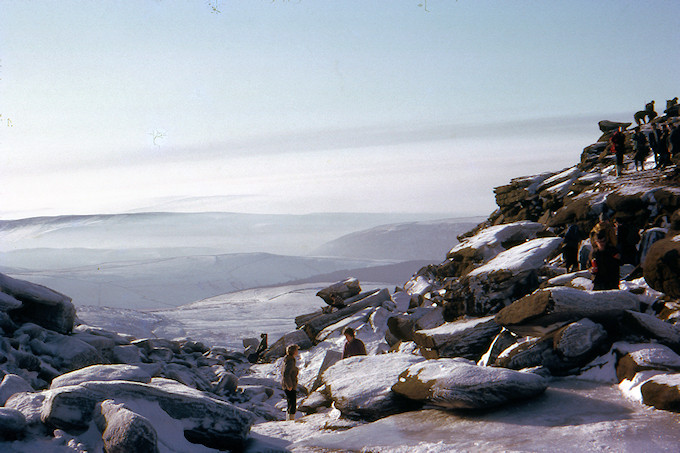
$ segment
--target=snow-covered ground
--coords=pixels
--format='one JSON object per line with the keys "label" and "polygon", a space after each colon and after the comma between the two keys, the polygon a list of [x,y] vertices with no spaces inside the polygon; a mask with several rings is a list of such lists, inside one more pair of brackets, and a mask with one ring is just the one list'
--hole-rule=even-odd
{"label": "snow-covered ground", "polygon": [[266,451],[267,447],[285,449],[295,452],[324,451],[342,451],[398,453],[493,452],[501,451],[508,452],[672,452],[677,451],[680,440],[680,415],[648,408],[638,402],[627,400],[616,386],[569,378],[553,380],[544,395],[524,403],[493,411],[469,412],[429,409],[394,415],[369,424],[361,424],[350,429],[335,428],[332,413],[312,416],[293,422],[273,422],[258,424],[251,429],[258,442],[250,451]]}

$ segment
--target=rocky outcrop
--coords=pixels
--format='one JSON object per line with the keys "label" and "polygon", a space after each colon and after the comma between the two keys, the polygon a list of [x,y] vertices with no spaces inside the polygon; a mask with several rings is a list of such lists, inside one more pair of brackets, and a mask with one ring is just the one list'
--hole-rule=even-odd
{"label": "rocky outcrop", "polygon": [[169,417],[182,423],[185,438],[190,442],[202,444],[212,448],[229,449],[242,449],[250,428],[254,420],[253,415],[225,401],[215,399],[202,392],[170,380],[154,378],[149,384],[126,381],[102,381],[86,382],[78,385],[62,387],[45,391],[45,399],[41,409],[41,420],[49,426],[66,430],[85,430],[94,418],[97,404],[108,400],[135,405],[135,401],[145,401],[159,406]]}
{"label": "rocky outcrop", "polygon": [[548,384],[540,375],[491,367],[483,367],[458,359],[441,359],[439,360],[430,360],[413,365],[399,375],[399,381],[391,387],[394,392],[411,399],[451,409],[486,409],[533,397],[544,392]]}

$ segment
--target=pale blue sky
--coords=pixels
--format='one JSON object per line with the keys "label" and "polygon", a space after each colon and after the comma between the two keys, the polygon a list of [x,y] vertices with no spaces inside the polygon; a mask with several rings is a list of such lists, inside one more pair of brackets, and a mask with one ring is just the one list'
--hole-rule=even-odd
{"label": "pale blue sky", "polygon": [[652,98],[661,112],[667,99],[678,95],[680,1],[428,1],[426,12],[418,0],[363,1],[278,0],[218,1],[218,15],[205,0],[68,1],[0,1],[0,136],[1,218],[77,213],[119,212],[190,197],[212,197],[210,202],[195,209],[288,213],[331,211],[388,212],[439,212],[452,215],[486,214],[494,208],[492,187],[520,175],[561,168],[577,162],[581,148],[598,139],[597,119],[628,120]]}

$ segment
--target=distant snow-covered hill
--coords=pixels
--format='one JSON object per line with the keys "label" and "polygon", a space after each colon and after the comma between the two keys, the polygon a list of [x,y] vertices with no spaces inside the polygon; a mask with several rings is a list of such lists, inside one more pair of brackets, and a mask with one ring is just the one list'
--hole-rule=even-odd
{"label": "distant snow-covered hill", "polygon": [[132,214],[43,217],[15,220],[0,220],[0,252],[39,248],[102,249],[132,250],[137,249],[208,248],[214,253],[239,253],[262,252],[286,255],[305,255],[320,245],[346,234],[384,224],[436,218],[432,215],[398,214],[329,213],[301,215],[274,215],[231,213],[136,213]]}
{"label": "distant snow-covered hill", "polygon": [[437,220],[384,225],[378,226],[365,230],[351,233],[326,243],[311,252],[316,255],[374,259],[407,260],[443,260],[447,251],[458,243],[457,236],[470,230],[485,219],[481,218],[466,218]]}

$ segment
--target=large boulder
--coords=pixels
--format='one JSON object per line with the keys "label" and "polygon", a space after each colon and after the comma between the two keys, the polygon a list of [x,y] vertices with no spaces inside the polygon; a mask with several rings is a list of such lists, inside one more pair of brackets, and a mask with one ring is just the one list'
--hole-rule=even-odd
{"label": "large boulder", "polygon": [[680,372],[680,356],[667,347],[659,344],[640,344],[629,346],[630,351],[621,357],[617,363],[616,368],[617,378],[621,381],[625,379],[632,380],[638,372],[649,370],[655,370],[676,372]]}
{"label": "large boulder", "polygon": [[424,358],[408,354],[401,354],[393,353],[374,356],[357,356],[342,360],[332,366],[323,373],[323,381],[329,394],[337,409],[347,416],[373,420],[407,410],[415,406],[411,403],[402,399],[391,391],[392,385],[397,382],[398,376],[411,365],[423,361]]}
{"label": "large boulder", "polygon": [[394,392],[411,399],[447,408],[458,409],[484,409],[500,406],[514,401],[526,399],[543,393],[547,387],[546,380],[539,375],[493,367],[483,367],[458,359],[430,360],[413,365],[399,375],[399,381],[391,387]]}
{"label": "large boulder", "polygon": [[9,313],[17,320],[33,322],[46,328],[64,334],[69,334],[73,329],[76,314],[76,310],[69,297],[43,286],[25,281],[12,278],[0,273],[0,292],[4,293],[21,302],[21,307],[13,310]]}
{"label": "large boulder", "polygon": [[98,404],[95,414],[95,421],[102,434],[105,453],[158,453],[158,436],[150,421],[146,418],[126,408],[121,404],[116,404],[111,400],[106,400]]}
{"label": "large boulder", "polygon": [[499,254],[487,263],[469,272],[463,279],[463,297],[466,301],[466,313],[473,316],[484,316],[496,313],[514,300],[532,292],[539,286],[538,272],[545,264],[546,259],[555,253],[562,242],[561,238],[550,237],[534,239],[516,246]]}
{"label": "large boulder", "polygon": [[640,386],[640,390],[642,397],[642,401],[646,404],[655,408],[669,411],[680,412],[680,373],[662,374],[654,376],[649,379]]}
{"label": "large boulder", "polygon": [[171,418],[181,422],[184,429],[184,436],[189,442],[202,444],[211,448],[237,450],[242,449],[254,419],[252,414],[225,401],[215,399],[200,391],[167,379],[154,378],[149,384],[124,381],[96,381],[44,391],[46,397],[41,410],[41,420],[50,427],[68,430],[86,430],[93,418],[97,403],[110,399],[137,407],[136,413],[146,416],[142,409],[147,408],[153,412],[148,416],[153,418],[156,405]]}
{"label": "large boulder", "polygon": [[401,313],[388,317],[387,324],[390,334],[399,340],[404,341],[414,341],[415,331],[435,328],[444,324],[444,308],[431,306],[429,307],[419,307],[409,310],[407,314]]}
{"label": "large boulder", "polygon": [[673,238],[668,238],[656,242],[651,246],[643,264],[644,277],[649,286],[674,298],[680,298],[680,240],[676,240],[680,235]]}
{"label": "large boulder", "polygon": [[620,290],[602,291],[586,291],[568,287],[556,287],[537,290],[501,310],[495,317],[497,323],[508,328],[513,331],[527,326],[548,326],[555,323],[567,323],[577,321],[583,318],[589,318],[595,321],[602,320],[609,321],[621,317],[628,310],[639,311],[640,302],[637,296],[629,292]]}
{"label": "large boulder", "polygon": [[414,341],[422,348],[437,350],[438,357],[462,357],[472,360],[479,360],[483,353],[487,351],[493,340],[502,328],[494,320],[493,315],[488,317],[467,319],[462,321],[450,322],[436,328],[416,331],[414,335]]}
{"label": "large boulder", "polygon": [[592,355],[596,353],[607,337],[607,333],[603,326],[592,321],[589,319],[585,318],[573,323],[572,323],[557,331],[553,338],[553,348],[564,358],[577,361],[586,360],[590,359]]}

